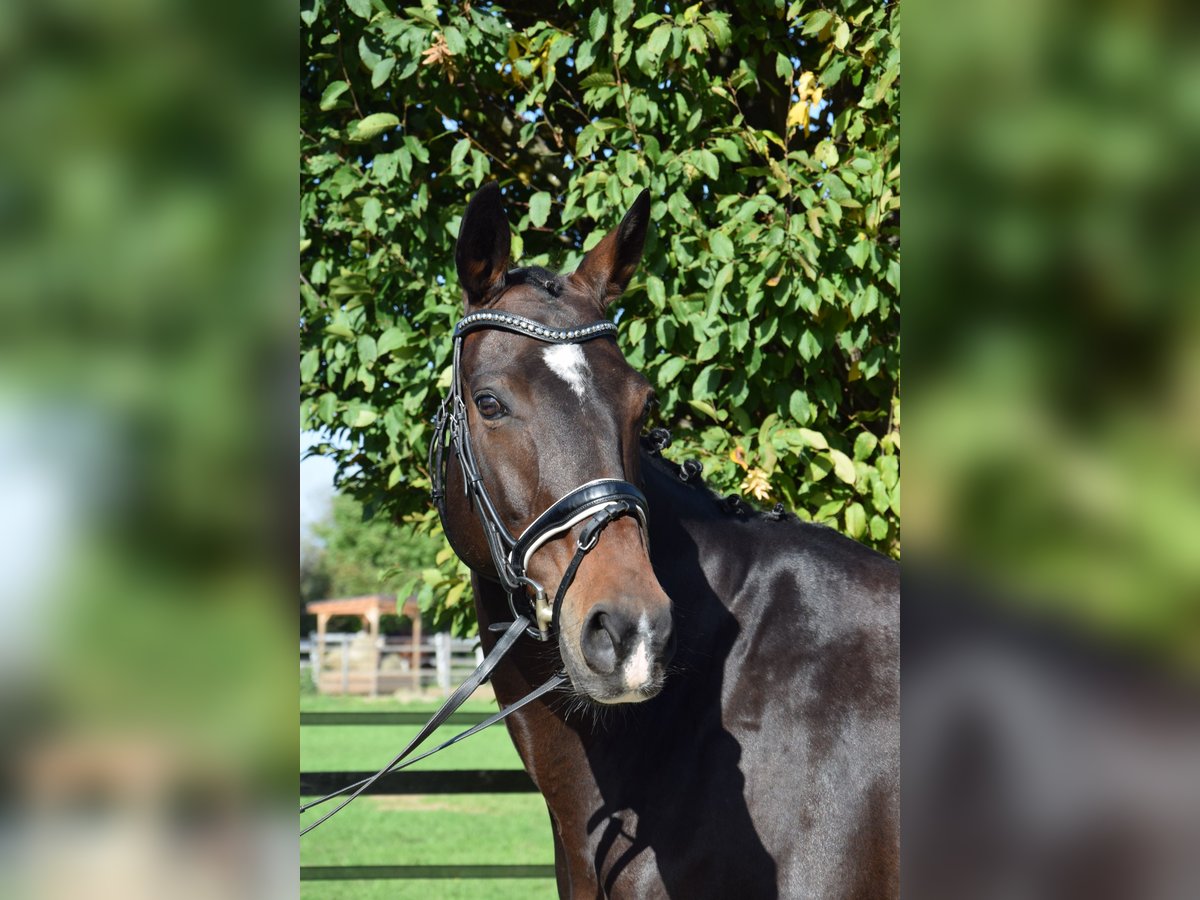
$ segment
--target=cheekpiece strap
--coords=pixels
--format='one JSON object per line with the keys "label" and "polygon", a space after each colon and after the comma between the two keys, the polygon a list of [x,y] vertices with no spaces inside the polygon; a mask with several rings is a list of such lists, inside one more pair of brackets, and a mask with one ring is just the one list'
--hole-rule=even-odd
{"label": "cheekpiece strap", "polygon": [[486,328],[498,328],[527,336],[543,342],[559,344],[578,343],[606,336],[615,336],[619,330],[615,322],[601,321],[585,326],[563,329],[551,328],[535,321],[515,314],[486,311],[480,311],[468,315],[459,320],[454,331],[454,338],[460,338],[471,331]]}

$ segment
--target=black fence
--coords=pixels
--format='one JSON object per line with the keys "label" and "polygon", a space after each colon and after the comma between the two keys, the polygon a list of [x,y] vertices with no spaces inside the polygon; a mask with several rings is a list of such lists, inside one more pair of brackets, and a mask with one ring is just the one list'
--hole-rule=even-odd
{"label": "black fence", "polygon": [[[364,793],[372,795],[457,794],[507,794],[536,792],[536,787],[524,770],[470,770],[424,771],[403,770],[383,776]],[[554,878],[555,870],[553,865],[378,865],[300,866],[300,881],[401,879],[479,879]],[[300,714],[300,726],[361,725],[425,725],[428,714],[412,712],[307,712]],[[322,796],[371,776],[375,772],[300,772],[300,796]],[[460,712],[449,717],[447,725],[471,726],[487,718],[487,713]]]}

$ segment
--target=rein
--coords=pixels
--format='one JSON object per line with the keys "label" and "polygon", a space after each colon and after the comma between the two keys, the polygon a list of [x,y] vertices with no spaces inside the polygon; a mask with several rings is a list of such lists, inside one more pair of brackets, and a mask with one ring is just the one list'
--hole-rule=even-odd
{"label": "rein", "polygon": [[[429,457],[432,497],[444,527],[446,519],[445,490],[446,449],[450,449],[458,459],[463,475],[465,495],[471,498],[482,525],[496,571],[496,578],[506,590],[514,621],[491,627],[505,632],[472,674],[462,683],[403,750],[375,774],[301,806],[301,813],[342,795],[349,794],[340,804],[300,831],[301,837],[328,820],[387,774],[403,769],[508,717],[511,713],[568,682],[565,673],[559,673],[518,701],[420,755],[409,757],[484,682],[523,633],[542,641],[550,640],[550,629],[557,630],[561,605],[585,555],[595,547],[605,527],[620,516],[635,515],[646,530],[649,510],[645,496],[634,484],[616,479],[597,479],[575,488],[544,510],[520,535],[513,537],[501,520],[483,482],[471,446],[466,407],[462,396],[460,366],[462,342],[468,332],[491,328],[505,330],[551,344],[576,344],[617,333],[617,324],[605,320],[581,328],[555,329],[524,317],[506,313],[483,311],[464,316],[455,326],[450,390],[435,418]],[[527,576],[528,561],[541,546],[585,521],[576,543],[576,550],[550,602],[542,585]]]}

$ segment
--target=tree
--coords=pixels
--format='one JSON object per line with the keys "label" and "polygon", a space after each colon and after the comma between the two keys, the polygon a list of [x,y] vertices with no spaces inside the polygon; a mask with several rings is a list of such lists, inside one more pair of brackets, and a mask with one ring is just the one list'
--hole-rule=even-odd
{"label": "tree", "polygon": [[301,567],[301,602],[336,597],[348,597],[378,594],[395,594],[399,600],[407,599],[413,592],[431,594],[423,577],[428,571],[436,584],[438,559],[444,548],[444,542],[428,533],[406,526],[400,526],[381,516],[365,517],[362,503],[347,494],[336,494],[333,499],[329,519],[312,527],[316,545]]}
{"label": "tree", "polygon": [[[700,458],[713,488],[787,506],[891,553],[899,554],[899,196],[898,121],[899,30],[896,6],[851,0],[832,10],[804,2],[670,5],[636,2],[442,6],[428,2],[396,11],[370,0],[321,1],[302,12],[306,58],[302,75],[301,383],[303,425],[339,438],[318,448],[338,460],[341,487],[375,510],[435,535],[439,529],[427,499],[429,422],[448,378],[451,327],[462,310],[452,246],[467,199],[487,179],[499,180],[514,228],[513,251],[520,263],[570,269],[645,187],[653,193],[652,230],[640,274],[620,301],[621,346],[659,390],[661,422],[675,433],[670,456]],[[444,555],[436,581],[427,571],[428,600],[466,622],[465,570]]]}

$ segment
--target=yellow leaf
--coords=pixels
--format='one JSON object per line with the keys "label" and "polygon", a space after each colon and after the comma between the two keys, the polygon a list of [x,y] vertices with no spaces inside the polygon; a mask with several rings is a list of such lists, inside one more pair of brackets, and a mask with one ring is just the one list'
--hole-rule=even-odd
{"label": "yellow leaf", "polygon": [[831,449],[828,452],[833,462],[835,475],[842,481],[848,484],[854,484],[856,480],[856,469],[851,459],[839,450]]}
{"label": "yellow leaf", "polygon": [[450,590],[447,595],[445,602],[445,607],[452,607],[456,606],[462,597],[467,586],[467,582],[463,581],[458,581]]}
{"label": "yellow leaf", "polygon": [[741,491],[750,494],[760,501],[765,500],[771,496],[771,488],[766,473],[761,469],[756,467],[748,470],[748,474],[741,484]]}
{"label": "yellow leaf", "polygon": [[815,449],[828,449],[828,444],[823,434],[808,428],[797,428],[797,432],[807,445]]}
{"label": "yellow leaf", "polygon": [[806,99],[801,99],[800,101],[792,105],[787,118],[787,127],[790,129],[798,126],[807,131],[809,120],[809,105]]}
{"label": "yellow leaf", "polygon": [[848,24],[842,20],[837,27],[834,38],[834,43],[838,50],[844,50],[848,43],[850,35]]}

